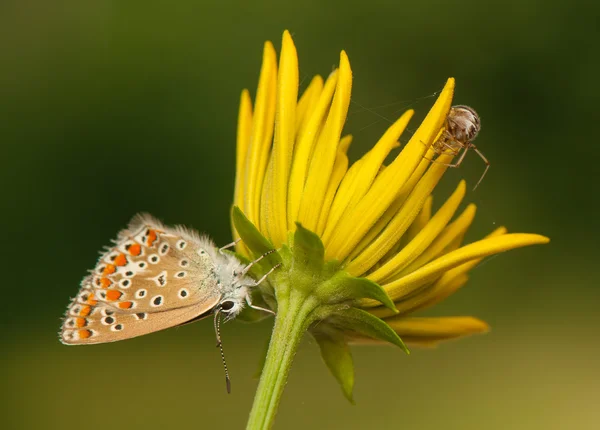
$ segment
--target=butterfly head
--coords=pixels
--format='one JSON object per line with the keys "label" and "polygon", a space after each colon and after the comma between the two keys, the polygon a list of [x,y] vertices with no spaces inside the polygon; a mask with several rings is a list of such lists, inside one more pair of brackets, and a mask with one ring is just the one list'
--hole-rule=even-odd
{"label": "butterfly head", "polygon": [[247,275],[246,266],[239,261],[234,255],[220,255],[221,261],[218,267],[218,271],[217,275],[220,286],[222,288],[223,294],[218,306],[222,312],[226,315],[226,321],[235,318],[245,306],[251,287],[256,285],[255,281]]}
{"label": "butterfly head", "polygon": [[237,258],[232,255],[223,255],[224,258],[219,266],[220,270],[220,280],[224,293],[217,307],[219,311],[226,314],[226,320],[230,320],[239,314],[246,304],[251,308],[273,314],[275,313],[270,309],[265,308],[253,305],[251,301],[251,289],[256,287],[262,283],[272,272],[278,268],[281,264],[277,264],[270,269],[258,280],[253,279],[247,275],[252,266],[276,250],[269,251],[247,265],[243,265]]}

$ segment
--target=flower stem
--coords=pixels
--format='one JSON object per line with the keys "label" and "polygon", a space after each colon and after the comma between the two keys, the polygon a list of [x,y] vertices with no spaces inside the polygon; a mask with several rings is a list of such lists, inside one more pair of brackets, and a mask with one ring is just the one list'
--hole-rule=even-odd
{"label": "flower stem", "polygon": [[248,430],[257,430],[270,429],[273,424],[278,407],[296,351],[305,332],[311,323],[313,312],[318,307],[318,302],[314,297],[308,296],[295,289],[280,288],[277,295],[278,305],[277,313],[267,355],[247,425]]}

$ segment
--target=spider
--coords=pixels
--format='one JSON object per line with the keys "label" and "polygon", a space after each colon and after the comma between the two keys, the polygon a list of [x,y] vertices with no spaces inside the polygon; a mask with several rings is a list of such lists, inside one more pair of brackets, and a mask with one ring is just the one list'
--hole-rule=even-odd
{"label": "spider", "polygon": [[445,122],[445,128],[441,135],[432,145],[433,151],[438,154],[446,153],[455,156],[459,154],[461,150],[463,151],[458,160],[452,164],[446,164],[450,167],[459,167],[463,161],[468,150],[472,149],[479,155],[486,165],[486,168],[474,188],[474,191],[482,181],[490,166],[489,162],[483,154],[472,142],[477,136],[481,127],[480,119],[477,113],[470,107],[463,105],[457,105],[451,107]]}

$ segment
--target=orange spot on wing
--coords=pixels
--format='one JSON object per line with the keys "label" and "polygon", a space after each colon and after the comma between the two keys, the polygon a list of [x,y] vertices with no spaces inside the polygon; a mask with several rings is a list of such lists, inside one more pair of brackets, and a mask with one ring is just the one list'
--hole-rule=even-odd
{"label": "orange spot on wing", "polygon": [[108,290],[106,294],[106,299],[109,301],[115,301],[119,299],[122,295],[123,294],[119,291],[117,290]]}
{"label": "orange spot on wing", "polygon": [[104,276],[105,275],[109,275],[112,274],[116,272],[116,266],[112,264],[107,264],[103,271]]}
{"label": "orange spot on wing", "polygon": [[89,338],[92,334],[93,333],[89,330],[83,329],[85,330],[79,330],[78,332],[80,340],[81,339],[85,339]]}
{"label": "orange spot on wing", "polygon": [[157,239],[157,232],[154,230],[149,230],[147,241],[147,244],[150,248],[153,244]]}
{"label": "orange spot on wing", "polygon": [[87,303],[92,306],[96,306],[98,302],[97,301],[95,298],[94,294],[92,292],[88,298],[86,302]]}
{"label": "orange spot on wing", "polygon": [[82,317],[78,317],[76,320],[76,324],[78,328],[84,327],[86,324],[86,319]]}
{"label": "orange spot on wing", "polygon": [[118,307],[122,309],[130,309],[133,305],[134,304],[130,301],[125,301],[127,302],[122,302],[118,303]]}
{"label": "orange spot on wing", "polygon": [[114,263],[117,266],[125,266],[128,262],[126,257],[125,254],[121,253],[115,258]]}
{"label": "orange spot on wing", "polygon": [[111,282],[108,278],[104,277],[99,280],[100,287],[104,289],[108,288],[111,284],[112,286],[112,280]]}
{"label": "orange spot on wing", "polygon": [[131,245],[128,250],[129,254],[133,256],[139,256],[141,253],[141,245],[136,243]]}
{"label": "orange spot on wing", "polygon": [[84,317],[89,315],[91,311],[91,306],[87,305],[82,307],[79,313],[80,316]]}

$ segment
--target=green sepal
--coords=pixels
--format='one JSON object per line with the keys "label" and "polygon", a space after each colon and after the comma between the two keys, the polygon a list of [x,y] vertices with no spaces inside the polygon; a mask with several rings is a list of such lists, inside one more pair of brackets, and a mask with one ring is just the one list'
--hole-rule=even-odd
{"label": "green sepal", "polygon": [[350,308],[341,309],[337,310],[331,314],[330,321],[337,326],[343,329],[357,332],[366,336],[391,343],[403,349],[405,353],[409,354],[410,352],[406,346],[394,330],[382,320],[376,317],[370,313],[360,309],[350,307]]}
{"label": "green sepal", "polygon": [[339,261],[335,260],[330,260],[325,263],[323,269],[323,276],[326,280],[334,276],[337,272],[341,270],[340,267],[341,265]]}
{"label": "green sepal", "polygon": [[[237,206],[233,206],[232,211],[233,224],[240,237],[253,256],[257,258],[269,251],[276,249],[269,240],[262,235],[254,225]],[[275,309],[274,291],[271,282],[271,278],[277,274],[275,273],[268,279],[262,282],[258,289],[253,292],[253,302],[259,306]],[[251,268],[249,273],[255,280],[261,277],[274,266],[282,262],[281,255],[277,252],[273,252]],[[251,322],[263,319],[267,314],[263,312],[251,309],[244,309],[243,315],[238,316],[243,320]],[[252,261],[249,258],[238,253],[233,253],[241,262],[247,265]],[[264,305],[266,300],[267,307]]]}
{"label": "green sepal", "polygon": [[[275,248],[268,239],[264,237],[254,225],[248,219],[238,206],[234,206],[232,210],[232,217],[235,228],[240,237],[249,250],[257,257],[262,255],[269,251],[274,250]],[[275,252],[264,260],[269,260],[270,266],[281,262],[281,257]]]}
{"label": "green sepal", "polygon": [[281,247],[278,251],[279,257],[281,262],[284,267],[289,267],[292,265],[293,253],[289,246],[283,243]]}
{"label": "green sepal", "polygon": [[324,246],[318,235],[305,228],[298,222],[296,222],[296,230],[294,235],[293,252],[294,268],[300,270],[304,270],[315,273],[321,273],[324,263]]}
{"label": "green sepal", "polygon": [[343,335],[331,329],[326,331],[311,331],[320,348],[322,358],[332,374],[339,384],[345,396],[350,403],[355,404],[353,397],[354,375],[354,370],[353,359],[348,345]]}
{"label": "green sepal", "polygon": [[324,247],[319,237],[314,233],[304,228],[300,223],[296,223],[296,229],[293,235],[289,237],[291,243],[289,247],[283,244],[279,252],[283,263],[283,270],[286,274],[288,284],[293,286],[294,289],[304,292],[306,294],[311,294],[316,287],[326,279],[323,278],[324,256]]}
{"label": "green sepal", "polygon": [[315,291],[315,295],[322,298],[324,303],[337,303],[349,300],[356,300],[364,298],[374,299],[380,302],[395,313],[399,313],[391,299],[380,285],[366,278],[354,277],[343,271],[339,271],[329,279],[321,284]]}

